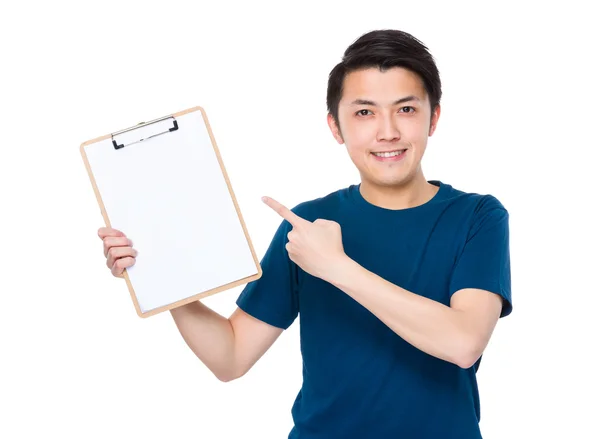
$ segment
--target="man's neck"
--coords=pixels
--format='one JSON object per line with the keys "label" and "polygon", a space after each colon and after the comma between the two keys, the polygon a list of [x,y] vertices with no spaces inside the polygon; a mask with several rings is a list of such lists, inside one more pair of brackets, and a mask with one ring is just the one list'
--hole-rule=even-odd
{"label": "man's neck", "polygon": [[367,181],[362,182],[360,188],[360,192],[364,199],[368,202],[379,207],[392,210],[400,210],[415,207],[424,204],[433,198],[439,189],[439,187],[428,183],[424,176],[416,177],[409,182],[401,186],[379,186]]}

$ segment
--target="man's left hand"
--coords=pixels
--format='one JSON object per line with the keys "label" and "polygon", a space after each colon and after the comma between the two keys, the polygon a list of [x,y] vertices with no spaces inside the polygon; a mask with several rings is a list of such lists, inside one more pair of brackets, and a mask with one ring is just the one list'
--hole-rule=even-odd
{"label": "man's left hand", "polygon": [[292,225],[292,229],[288,234],[288,242],[286,246],[290,259],[306,272],[327,281],[334,272],[347,257],[343,248],[341,228],[338,222],[322,219],[318,219],[313,222],[308,221],[300,217],[274,199],[267,197],[263,197],[263,201],[277,213]]}

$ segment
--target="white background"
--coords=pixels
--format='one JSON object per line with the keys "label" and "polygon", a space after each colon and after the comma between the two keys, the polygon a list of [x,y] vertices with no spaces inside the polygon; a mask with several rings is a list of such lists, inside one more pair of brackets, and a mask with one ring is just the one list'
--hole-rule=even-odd
{"label": "white background", "polygon": [[[461,190],[495,194],[510,211],[514,313],[499,323],[478,373],[482,408],[481,427],[485,438],[600,437],[598,360],[599,246],[596,181],[598,152],[598,33],[591,2],[503,2],[495,6],[487,3],[371,1],[352,4],[345,2],[195,2],[14,2],[0,11],[2,143],[0,161],[1,205],[0,438],[91,438],[124,437],[230,438],[234,437],[285,438],[291,426],[290,408],[302,381],[297,322],[243,379],[225,384],[214,378],[185,345],[168,312],[146,319],[137,318],[124,281],[110,276],[96,231],[104,224],[78,149],[81,142],[148,120],[197,105],[205,107],[258,255],[263,255],[280,219],[259,200],[265,194],[291,206],[357,182],[359,177],[343,147],[335,142],[326,125],[325,99],[327,76],[348,45],[369,29],[398,28],[414,34],[431,49],[442,75],[442,117],[423,162],[426,178],[443,180]],[[241,287],[208,298],[204,303],[229,316]]]}

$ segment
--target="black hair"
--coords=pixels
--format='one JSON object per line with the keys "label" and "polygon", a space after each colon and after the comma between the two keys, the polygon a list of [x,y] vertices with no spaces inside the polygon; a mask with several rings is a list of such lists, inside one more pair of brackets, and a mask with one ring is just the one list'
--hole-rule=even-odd
{"label": "black hair", "polygon": [[438,70],[433,57],[426,46],[412,35],[404,31],[387,29],[389,30],[375,30],[362,35],[346,49],[341,62],[332,69],[329,76],[326,102],[328,111],[333,117],[339,128],[338,109],[343,90],[343,83],[346,76],[353,71],[376,67],[383,72],[390,68],[397,67],[403,67],[417,74],[421,79],[430,101],[432,114],[441,101],[441,82]]}

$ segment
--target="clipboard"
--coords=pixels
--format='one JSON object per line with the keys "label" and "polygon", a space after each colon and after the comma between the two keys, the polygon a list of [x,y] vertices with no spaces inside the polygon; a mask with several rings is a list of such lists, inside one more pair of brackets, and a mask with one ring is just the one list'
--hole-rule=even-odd
{"label": "clipboard", "polygon": [[123,275],[138,316],[145,318],[258,279],[262,276],[262,270],[234,193],[205,112],[201,106],[185,110],[93,139],[81,144],[80,151],[106,226],[120,230],[130,239],[138,253],[135,264],[124,271]]}

